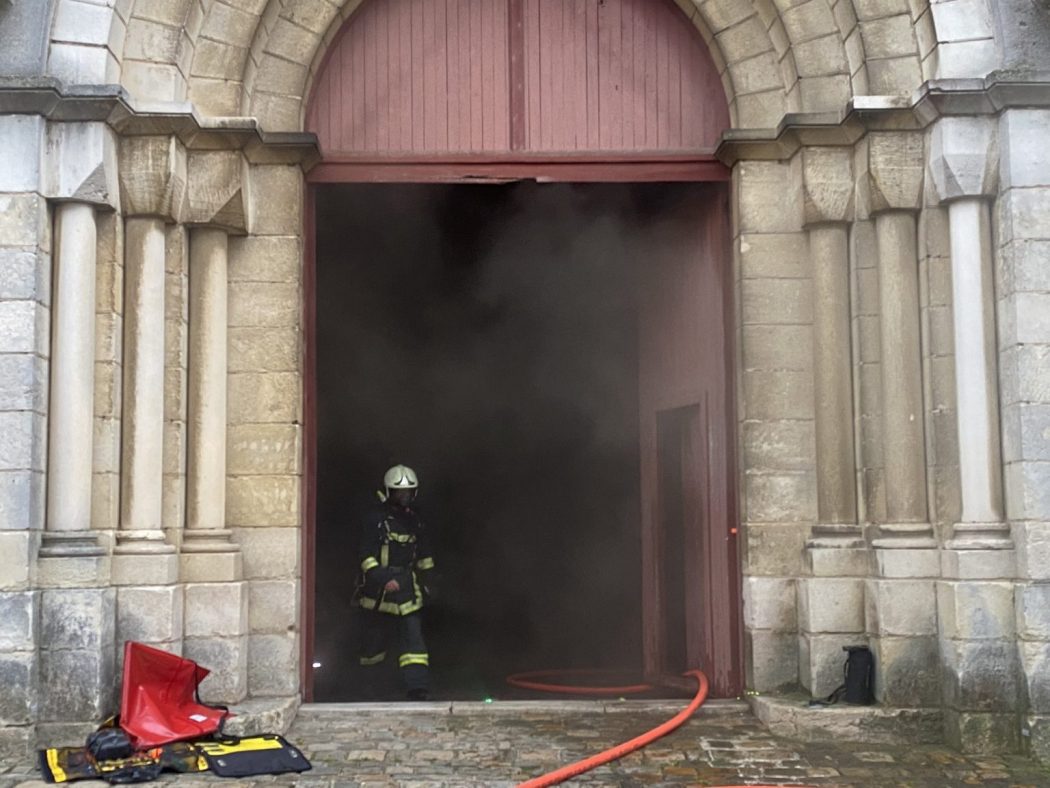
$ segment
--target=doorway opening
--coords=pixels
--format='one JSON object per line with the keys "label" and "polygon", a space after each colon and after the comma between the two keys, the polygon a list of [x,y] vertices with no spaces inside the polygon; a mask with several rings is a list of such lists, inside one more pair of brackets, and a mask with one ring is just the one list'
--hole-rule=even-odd
{"label": "doorway opening", "polygon": [[[644,413],[640,418],[640,302],[654,246],[682,244],[664,219],[718,187],[712,184],[542,184],[524,182],[500,185],[330,184],[316,186],[316,468],[314,699],[322,702],[400,698],[395,659],[379,669],[358,667],[356,610],[350,605],[357,573],[359,536],[384,470],[398,461],[415,467],[421,478],[420,509],[434,536],[438,578],[434,604],[424,613],[435,698],[474,699],[512,697],[503,679],[510,672],[550,668],[606,668],[636,677],[643,669],[642,464]],[[685,638],[684,607],[676,637]]]}

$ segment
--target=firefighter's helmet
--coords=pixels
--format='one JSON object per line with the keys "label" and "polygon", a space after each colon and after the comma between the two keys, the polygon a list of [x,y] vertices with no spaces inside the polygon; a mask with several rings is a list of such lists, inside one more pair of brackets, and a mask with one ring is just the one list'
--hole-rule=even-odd
{"label": "firefighter's helmet", "polygon": [[418,488],[418,479],[414,470],[402,464],[398,464],[387,470],[384,476],[384,484],[388,497],[391,490],[398,489],[411,489],[413,490]]}

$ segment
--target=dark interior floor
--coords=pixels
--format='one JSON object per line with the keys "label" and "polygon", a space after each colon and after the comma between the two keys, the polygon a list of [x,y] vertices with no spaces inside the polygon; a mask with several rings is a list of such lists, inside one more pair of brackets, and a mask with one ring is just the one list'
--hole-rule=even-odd
{"label": "dark interior floor", "polygon": [[401,697],[394,664],[365,670],[357,667],[356,610],[351,607],[362,522],[388,465],[401,462],[416,468],[422,482],[418,505],[436,536],[437,596],[425,619],[432,666],[432,697],[461,699],[524,697],[530,694],[507,686],[503,678],[514,671],[574,667],[614,668],[635,679],[640,667],[636,306],[632,281],[643,253],[637,230],[673,186],[521,184],[499,186],[337,185],[319,187],[317,203],[318,473],[315,700],[344,701]]}

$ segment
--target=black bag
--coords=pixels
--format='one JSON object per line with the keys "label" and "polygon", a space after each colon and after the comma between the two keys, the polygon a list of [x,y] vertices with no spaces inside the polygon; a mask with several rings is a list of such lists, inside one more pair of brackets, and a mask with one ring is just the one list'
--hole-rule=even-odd
{"label": "black bag", "polygon": [[826,706],[834,704],[841,699],[852,705],[871,705],[875,702],[874,689],[874,656],[868,646],[844,646],[842,650],[848,653],[844,668],[844,682],[824,699],[814,699],[809,702],[809,706]]}
{"label": "black bag", "polygon": [[205,759],[210,770],[221,777],[247,777],[256,775],[306,771],[313,767],[301,752],[276,733],[256,736],[194,742],[195,746]]}
{"label": "black bag", "polygon": [[125,731],[117,726],[98,730],[88,736],[86,742],[86,749],[96,761],[103,761],[123,759],[132,755],[134,749],[129,737]]}

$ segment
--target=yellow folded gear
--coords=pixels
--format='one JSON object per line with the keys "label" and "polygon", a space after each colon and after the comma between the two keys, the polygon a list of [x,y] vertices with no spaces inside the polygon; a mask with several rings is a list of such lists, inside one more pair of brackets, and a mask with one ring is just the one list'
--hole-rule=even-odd
{"label": "yellow folded gear", "polygon": [[195,746],[205,759],[210,770],[220,777],[247,777],[256,775],[306,771],[313,767],[303,754],[280,736],[274,733],[244,738],[194,742]]}
{"label": "yellow folded gear", "polygon": [[39,766],[45,781],[49,783],[63,783],[83,779],[101,779],[116,783],[136,782],[155,778],[164,770],[184,773],[205,771],[208,767],[205,760],[190,743],[176,742],[136,753],[126,758],[96,761],[86,748],[50,748],[39,752]]}

